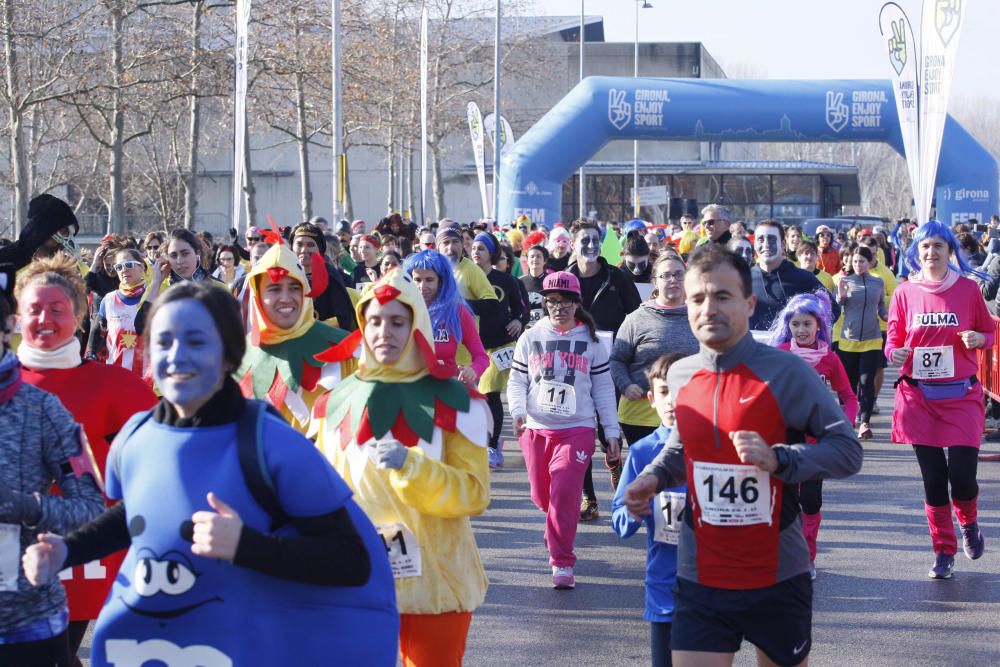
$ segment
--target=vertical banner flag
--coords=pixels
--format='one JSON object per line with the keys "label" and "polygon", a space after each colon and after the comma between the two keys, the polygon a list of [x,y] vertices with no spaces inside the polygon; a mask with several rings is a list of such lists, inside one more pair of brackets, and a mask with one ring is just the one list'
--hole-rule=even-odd
{"label": "vertical banner flag", "polygon": [[909,20],[902,8],[894,2],[888,2],[882,6],[879,16],[880,31],[887,49],[887,53],[906,161],[914,202],[918,202],[921,190],[920,177],[919,117],[918,108],[918,68],[919,56]]}
{"label": "vertical banner flag", "polygon": [[926,222],[929,218],[953,74],[965,6],[964,0],[923,0],[921,25],[921,63],[919,101],[920,133],[920,193],[917,203],[918,225]]}
{"label": "vertical banner flag", "polygon": [[425,5],[421,13],[420,81],[421,142],[420,153],[421,174],[420,213],[422,219],[418,221],[418,225],[424,225],[428,217],[426,206],[427,176],[427,153],[428,95],[428,13]]}
{"label": "vertical banner flag", "polygon": [[483,215],[484,219],[489,217],[489,204],[487,196],[485,172],[485,155],[483,119],[478,105],[474,102],[469,102],[467,109],[468,121],[473,148],[481,196]]}
{"label": "vertical banner flag", "polygon": [[500,116],[499,139],[497,135],[497,130],[496,115],[490,112],[483,120],[483,126],[493,145],[499,140],[501,155],[505,154],[513,147],[514,141],[513,133],[510,125],[506,118]]}
{"label": "vertical banner flag", "polygon": [[246,107],[248,44],[248,28],[251,0],[236,0],[235,84],[233,105],[234,135],[232,225],[239,230],[243,196],[244,163],[246,146]]}

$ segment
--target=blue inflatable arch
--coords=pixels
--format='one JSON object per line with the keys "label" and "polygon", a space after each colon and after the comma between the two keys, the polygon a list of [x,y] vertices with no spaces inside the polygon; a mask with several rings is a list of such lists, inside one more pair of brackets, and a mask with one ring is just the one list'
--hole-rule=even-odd
{"label": "blue inflatable arch", "polygon": [[[609,141],[621,139],[680,141],[796,142],[845,141],[886,142],[903,155],[903,148],[891,83],[887,80],[816,80],[812,81],[587,77],[520,138],[503,160],[500,175],[500,220],[512,220],[524,212],[535,222],[551,225],[561,217],[562,183]],[[949,115],[945,127],[935,189],[938,219],[948,223],[974,217],[982,222],[997,212],[998,167],[996,159]]]}

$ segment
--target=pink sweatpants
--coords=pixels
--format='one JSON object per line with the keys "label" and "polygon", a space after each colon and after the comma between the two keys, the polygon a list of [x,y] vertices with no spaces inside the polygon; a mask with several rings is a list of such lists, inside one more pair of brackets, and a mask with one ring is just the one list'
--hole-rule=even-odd
{"label": "pink sweatpants", "polygon": [[550,564],[559,567],[573,566],[577,560],[573,550],[579,517],[583,479],[595,449],[595,428],[578,427],[564,430],[526,429],[519,440],[530,482],[532,500],[546,515],[545,543],[550,554]]}

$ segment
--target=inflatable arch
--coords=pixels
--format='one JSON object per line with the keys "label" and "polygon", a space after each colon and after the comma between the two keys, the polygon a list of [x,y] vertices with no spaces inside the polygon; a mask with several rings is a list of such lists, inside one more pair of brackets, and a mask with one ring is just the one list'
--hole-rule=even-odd
{"label": "inflatable arch", "polygon": [[[552,224],[561,218],[563,182],[609,141],[620,139],[759,142],[842,141],[886,142],[902,154],[903,148],[891,83],[887,80],[819,80],[809,81],[587,77],[521,137],[503,159],[500,175],[500,220],[512,220],[523,213],[537,223]],[[950,223],[974,217],[983,223],[997,212],[998,167],[996,159],[949,115],[945,127],[935,189],[938,219]]]}

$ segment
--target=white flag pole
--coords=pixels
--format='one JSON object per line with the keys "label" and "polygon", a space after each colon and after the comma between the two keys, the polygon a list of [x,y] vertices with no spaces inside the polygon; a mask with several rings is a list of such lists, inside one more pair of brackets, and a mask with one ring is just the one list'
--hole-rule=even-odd
{"label": "white flag pole", "polygon": [[897,112],[903,143],[905,157],[915,206],[921,192],[920,173],[919,115],[918,104],[918,71],[919,55],[909,20],[902,8],[894,2],[888,2],[882,6],[879,16],[879,24],[882,38],[886,47]]}
{"label": "white flag pole", "polygon": [[[921,77],[919,94],[920,142],[920,184],[921,192],[917,201],[918,225],[928,221],[935,188],[936,175],[950,94],[953,73],[966,3],[962,0],[924,0],[921,23]],[[950,225],[951,221],[942,221]]]}
{"label": "white flag pole", "polygon": [[246,148],[246,108],[248,45],[248,28],[251,0],[236,0],[236,9],[235,77],[233,107],[234,136],[232,226],[239,231],[243,199],[244,159]]}
{"label": "white flag pole", "polygon": [[420,110],[421,116],[421,165],[420,220],[418,225],[423,225],[427,220],[426,198],[427,184],[428,108],[428,14],[426,5],[422,8],[421,17],[421,48],[420,52],[421,86]]}

